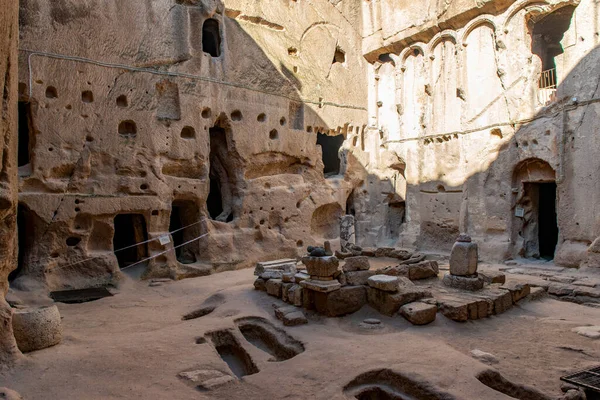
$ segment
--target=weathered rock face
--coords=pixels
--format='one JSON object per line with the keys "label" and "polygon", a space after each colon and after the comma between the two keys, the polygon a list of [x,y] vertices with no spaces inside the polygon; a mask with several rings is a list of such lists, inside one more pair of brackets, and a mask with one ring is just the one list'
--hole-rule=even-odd
{"label": "weathered rock face", "polygon": [[[597,123],[600,71],[596,16],[597,8],[593,0],[555,0],[536,8],[526,1],[493,0],[477,2],[456,1],[451,4],[424,2],[399,3],[386,0],[364,4],[363,50],[368,61],[370,86],[369,121],[376,128],[367,143],[372,168],[377,168],[395,184],[381,207],[374,204],[380,196],[382,181],[369,182],[366,194],[359,198],[357,210],[379,210],[379,214],[357,213],[357,243],[366,246],[365,235],[372,242],[389,237],[399,243],[425,249],[449,251],[458,232],[468,232],[479,244],[480,256],[485,259],[499,260],[517,256],[554,258],[560,265],[577,266],[586,256],[586,248],[600,234],[600,221],[589,216],[598,214],[600,190],[597,174],[600,162],[592,153],[600,143],[600,127]],[[386,220],[405,204],[402,226],[392,233],[386,227]],[[563,51],[556,55],[545,51],[544,39]],[[401,166],[394,159],[405,160]],[[538,232],[546,235],[541,241]]]}
{"label": "weathered rock face", "polygon": [[0,367],[7,365],[19,357],[20,353],[17,348],[12,329],[12,311],[5,300],[5,296],[8,290],[8,279],[9,273],[16,268],[16,222],[17,190],[18,186],[17,177],[16,152],[17,122],[17,67],[18,63],[17,54],[18,28],[18,2],[11,1],[1,6],[0,13],[0,86],[3,94],[0,112],[0,133],[2,140],[0,150],[2,164],[0,176],[0,273]]}
{"label": "weathered rock face", "polygon": [[[121,268],[177,246],[177,250],[156,257],[147,264],[145,277],[184,277],[249,266],[260,260],[297,256],[305,245],[331,240],[339,248],[339,217],[343,215],[349,193],[367,176],[358,159],[364,159],[367,87],[364,58],[361,53],[360,4],[292,3],[283,11],[275,2],[215,1],[174,2],[170,0],[146,2],[51,2],[32,0],[21,4],[22,48],[57,54],[56,58],[37,53],[21,52],[19,78],[23,116],[28,122],[20,168],[21,213],[28,240],[23,249],[21,276],[34,277],[54,289],[64,286],[81,287],[118,281]],[[154,240],[132,251],[112,252],[134,243],[163,236],[182,227],[165,245]],[[76,62],[62,56],[82,57]],[[322,20],[337,21],[333,24],[321,24]]]}

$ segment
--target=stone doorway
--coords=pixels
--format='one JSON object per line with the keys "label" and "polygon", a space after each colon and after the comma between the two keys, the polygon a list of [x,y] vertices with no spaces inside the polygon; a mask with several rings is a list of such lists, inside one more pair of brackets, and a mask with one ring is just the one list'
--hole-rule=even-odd
{"label": "stone doorway", "polygon": [[[146,242],[148,238],[145,217],[141,214],[117,214],[114,219],[114,228],[113,245],[120,269],[128,267],[148,257],[148,247]],[[142,275],[146,268],[146,263],[141,263],[134,267],[134,271],[127,271],[132,274],[138,277]]]}
{"label": "stone doorway", "polygon": [[197,241],[187,243],[200,236],[201,232],[200,224],[198,224],[200,217],[199,210],[195,202],[190,200],[178,200],[173,202],[170,218],[170,224],[169,229],[173,240],[173,244],[176,248],[176,257],[179,262],[183,264],[191,264],[197,262],[198,245]]}
{"label": "stone doorway", "polygon": [[514,229],[513,233],[516,255],[523,257],[549,260],[553,259],[557,244],[559,231],[557,219],[557,187],[554,177],[554,170],[545,161],[534,159],[522,163],[517,169],[515,174],[517,194],[514,212]]}

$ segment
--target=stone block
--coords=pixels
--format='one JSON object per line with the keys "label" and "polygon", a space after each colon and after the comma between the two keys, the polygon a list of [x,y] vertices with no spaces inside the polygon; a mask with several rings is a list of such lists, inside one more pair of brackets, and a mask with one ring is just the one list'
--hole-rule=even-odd
{"label": "stone block", "polygon": [[483,279],[476,275],[468,277],[466,276],[458,276],[451,274],[445,274],[443,279],[443,283],[447,286],[452,287],[458,289],[470,291],[476,291],[482,289],[484,285]]}
{"label": "stone block", "polygon": [[24,353],[42,349],[53,346],[61,342],[62,336],[61,316],[57,307],[54,305],[46,307],[18,309],[14,310],[12,321],[13,332],[18,348]]}
{"label": "stone block", "polygon": [[321,292],[325,293],[340,289],[342,285],[336,280],[325,281],[309,279],[303,281],[299,283],[303,288],[311,290],[317,292]]}
{"label": "stone block", "polygon": [[511,293],[513,303],[516,303],[523,298],[530,294],[530,285],[526,283],[522,283],[514,282],[509,281],[501,286],[500,289],[507,290]]}
{"label": "stone block", "polygon": [[361,249],[361,255],[369,257],[375,257],[376,250],[377,250],[376,248],[366,247]]}
{"label": "stone block", "polygon": [[295,326],[309,323],[306,317],[302,311],[295,311],[297,312],[290,313],[283,316],[282,321],[285,326]]}
{"label": "stone block", "polygon": [[399,281],[398,277],[391,276],[387,275],[374,275],[367,279],[368,285],[373,288],[384,291],[391,292],[397,292],[399,288]]}
{"label": "stone block", "polygon": [[423,261],[418,263],[409,265],[407,266],[408,270],[408,278],[411,280],[417,280],[424,279],[433,278],[438,276],[439,270],[438,263],[435,261]]}
{"label": "stone block", "polygon": [[464,322],[469,319],[468,304],[463,301],[457,300],[445,300],[440,303],[439,309],[442,314],[446,317],[452,320],[459,322]]}
{"label": "stone block", "polygon": [[370,265],[368,257],[364,256],[357,256],[355,257],[349,257],[345,259],[345,263],[342,268],[344,272],[363,271],[370,269]]}
{"label": "stone block", "polygon": [[296,266],[296,259],[281,259],[279,260],[270,261],[262,262],[258,262],[255,268],[254,275],[259,276],[264,272],[268,270],[276,270],[286,272],[295,272]]}
{"label": "stone block", "polygon": [[403,305],[400,309],[400,314],[406,319],[410,322],[415,325],[423,325],[428,324],[434,321],[436,317],[437,311],[437,307],[438,306],[420,302],[414,302],[407,304]]}
{"label": "stone block", "polygon": [[326,293],[317,292],[314,294],[316,311],[322,314],[331,317],[335,317],[353,313],[359,310],[367,301],[367,297],[366,288],[363,286],[346,286],[338,290]]}
{"label": "stone block", "polygon": [[299,272],[294,275],[294,279],[295,283],[299,283],[303,281],[304,280],[310,279],[310,275],[307,274],[303,272]]}
{"label": "stone block", "polygon": [[282,292],[282,283],[281,279],[270,279],[265,283],[266,290],[269,295],[281,298]]}
{"label": "stone block", "polygon": [[394,249],[394,250],[390,252],[389,257],[396,258],[400,260],[407,260],[411,258],[412,254],[411,252],[404,250],[398,249]]}
{"label": "stone block", "polygon": [[349,272],[344,273],[346,280],[346,284],[353,286],[363,285],[367,285],[367,280],[372,276],[378,274],[374,271],[355,271]]}
{"label": "stone block", "polygon": [[504,273],[496,271],[488,270],[484,271],[479,271],[478,274],[484,281],[485,283],[492,284],[501,284],[505,283],[506,277]]}
{"label": "stone block", "polygon": [[370,305],[381,313],[388,316],[392,316],[397,313],[401,306],[427,297],[431,297],[431,293],[428,291],[419,289],[416,287],[400,287],[399,291],[395,293],[380,290],[367,286],[367,300]]}
{"label": "stone block", "polygon": [[546,296],[546,291],[541,287],[531,287],[530,289],[530,293],[528,297],[529,300],[537,300],[542,298]]}
{"label": "stone block", "polygon": [[282,281],[285,283],[290,283],[294,282],[294,273],[288,272],[284,272],[282,275]]}
{"label": "stone block", "polygon": [[260,278],[266,281],[270,279],[282,279],[283,272],[282,271],[274,270],[267,270],[260,274]]}
{"label": "stone block", "polygon": [[318,257],[306,256],[302,258],[302,262],[306,267],[307,273],[312,276],[328,277],[332,277],[336,273],[338,269],[339,263],[338,259],[334,256]]}
{"label": "stone block", "polygon": [[396,266],[390,266],[383,269],[377,271],[378,274],[383,274],[393,276],[404,277],[408,277],[409,273],[409,266],[407,265],[400,265]]}
{"label": "stone block", "polygon": [[302,305],[302,295],[303,289],[300,285],[296,284],[293,284],[288,290],[288,301],[289,303],[299,307],[303,306]]}
{"label": "stone block", "polygon": [[450,274],[458,276],[468,276],[473,275],[477,272],[478,252],[478,248],[476,243],[466,242],[456,242],[453,246],[450,257]]}
{"label": "stone block", "polygon": [[375,257],[390,257],[392,253],[392,252],[396,249],[387,247],[383,247],[381,248],[377,248],[375,251]]}
{"label": "stone block", "polygon": [[255,290],[266,291],[266,282],[265,280],[261,278],[257,278],[254,282],[254,286]]}
{"label": "stone block", "polygon": [[286,314],[292,313],[300,310],[297,307],[293,306],[279,306],[281,307],[276,307],[274,312],[276,317],[281,320]]}
{"label": "stone block", "polygon": [[282,301],[287,302],[289,302],[289,296],[288,298],[289,290],[294,284],[295,283],[289,283],[283,282],[282,285],[282,295],[281,297]]}

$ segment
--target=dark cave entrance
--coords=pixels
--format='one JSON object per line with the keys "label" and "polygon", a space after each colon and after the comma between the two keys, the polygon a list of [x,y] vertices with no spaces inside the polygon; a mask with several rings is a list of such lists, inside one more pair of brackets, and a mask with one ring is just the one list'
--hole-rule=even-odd
{"label": "dark cave entrance", "polygon": [[539,183],[539,198],[538,213],[539,229],[538,234],[540,257],[546,259],[550,260],[554,258],[556,247],[558,240],[558,231],[556,207],[556,183]]}
{"label": "dark cave entrance", "polygon": [[220,35],[219,22],[214,19],[208,19],[203,23],[202,36],[202,46],[203,52],[210,54],[213,57],[220,57],[220,52],[221,42]]}
{"label": "dark cave entrance", "polygon": [[31,103],[27,102],[18,102],[18,167],[24,166],[30,163],[31,135],[31,123],[32,119],[31,114]]}
{"label": "dark cave entrance", "polygon": [[115,250],[124,249],[119,251],[115,251],[119,266],[122,269],[142,260],[148,257],[148,250],[147,243],[141,243],[148,240],[145,217],[141,214],[117,214],[114,219],[114,225],[113,248]]}
{"label": "dark cave entrance", "polygon": [[194,241],[190,243],[186,243],[201,235],[201,231],[199,222],[200,217],[198,208],[194,202],[189,200],[176,200],[172,205],[169,230],[172,237],[177,259],[181,264],[189,264],[197,262],[197,256],[198,242]]}
{"label": "dark cave entrance", "polygon": [[231,164],[231,156],[228,151],[227,138],[227,133],[225,129],[218,127],[214,127],[209,129],[210,141],[210,169],[209,173],[210,183],[210,190],[207,199],[207,209],[211,219],[223,222],[229,222],[233,220],[232,203],[232,196],[233,186],[231,178],[233,171]]}
{"label": "dark cave entrance", "polygon": [[330,176],[340,174],[340,162],[339,151],[345,139],[343,134],[333,136],[325,135],[327,134],[317,133],[317,145],[320,145],[322,149],[322,160],[324,165],[324,169],[323,171],[325,176]]}

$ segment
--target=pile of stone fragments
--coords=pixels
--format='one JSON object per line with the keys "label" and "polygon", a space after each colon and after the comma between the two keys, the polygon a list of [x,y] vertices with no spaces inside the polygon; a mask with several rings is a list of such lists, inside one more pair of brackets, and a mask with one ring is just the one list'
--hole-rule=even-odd
{"label": "pile of stone fragments", "polygon": [[[478,273],[477,269],[478,257],[477,246],[468,235],[460,235],[451,252],[449,272],[439,279],[439,267],[436,261],[426,260],[424,255],[394,248],[363,249],[354,245],[346,247],[345,251],[332,253],[329,242],[323,247],[308,247],[308,254],[301,258],[301,266],[293,259],[288,259],[258,263],[254,274],[258,276],[254,283],[255,289],[264,291],[292,305],[278,309],[277,315],[285,325],[294,325],[308,322],[299,308],[313,310],[330,318],[354,313],[367,303],[382,314],[390,317],[399,314],[415,325],[424,325],[434,321],[438,312],[455,321],[473,320],[504,312],[515,303],[530,294],[530,288],[528,284],[506,283],[504,275],[490,272]],[[398,259],[396,265],[371,271],[369,257],[385,257]]]}

